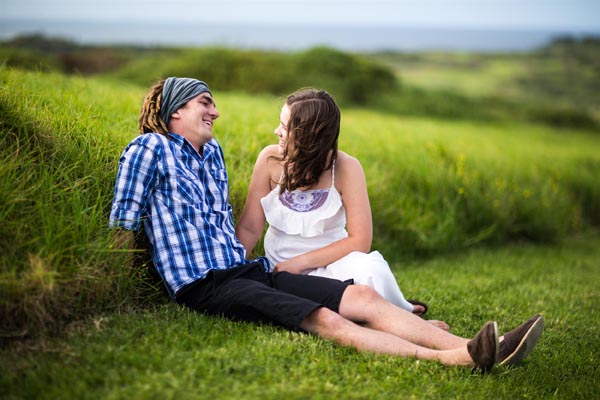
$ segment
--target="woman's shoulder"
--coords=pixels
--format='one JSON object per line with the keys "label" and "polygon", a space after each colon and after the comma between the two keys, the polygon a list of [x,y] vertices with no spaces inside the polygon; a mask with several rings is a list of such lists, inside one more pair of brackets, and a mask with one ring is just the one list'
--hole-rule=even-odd
{"label": "woman's shoulder", "polygon": [[277,144],[272,144],[264,147],[261,151],[259,155],[263,155],[271,157],[276,156],[276,157],[280,157],[280,153],[279,148],[281,147]]}
{"label": "woman's shoulder", "polygon": [[357,158],[352,156],[347,153],[338,150],[338,153],[335,166],[335,177],[336,187],[341,193],[347,185],[352,185],[361,181],[360,177],[364,176],[364,172],[361,163]]}
{"label": "woman's shoulder", "polygon": [[339,169],[354,169],[358,168],[362,169],[360,161],[355,157],[343,151],[338,150],[336,160],[336,171]]}
{"label": "woman's shoulder", "polygon": [[262,149],[257,158],[257,163],[266,164],[279,164],[281,160],[281,155],[279,149],[279,145],[268,145]]}

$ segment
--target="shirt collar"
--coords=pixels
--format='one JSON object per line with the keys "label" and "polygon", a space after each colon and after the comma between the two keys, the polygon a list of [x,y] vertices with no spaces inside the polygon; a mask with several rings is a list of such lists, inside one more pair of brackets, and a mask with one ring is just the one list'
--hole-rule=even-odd
{"label": "shirt collar", "polygon": [[[199,155],[200,156],[191,143],[187,139],[182,136],[178,134],[173,132],[169,132],[169,138],[180,146],[180,147],[189,146],[190,150]],[[201,158],[205,160],[210,157],[213,153],[215,148],[215,139],[212,139],[204,145],[203,145],[202,149]]]}

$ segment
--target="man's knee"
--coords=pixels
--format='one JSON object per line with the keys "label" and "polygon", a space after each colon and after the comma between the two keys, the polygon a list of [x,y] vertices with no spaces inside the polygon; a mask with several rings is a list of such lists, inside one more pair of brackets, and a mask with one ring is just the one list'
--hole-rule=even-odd
{"label": "man's knee", "polygon": [[365,306],[379,302],[383,299],[376,290],[369,286],[365,285],[350,285],[346,290],[343,297],[342,296],[342,301],[349,301],[354,302],[360,305]]}

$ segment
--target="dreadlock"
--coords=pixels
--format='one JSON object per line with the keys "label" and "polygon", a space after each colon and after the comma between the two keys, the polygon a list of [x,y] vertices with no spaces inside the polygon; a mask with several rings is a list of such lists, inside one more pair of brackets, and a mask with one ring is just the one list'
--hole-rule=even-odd
{"label": "dreadlock", "polygon": [[161,80],[150,89],[144,100],[138,121],[138,128],[141,134],[155,132],[155,133],[168,134],[168,129],[165,123],[160,116],[160,111],[162,96],[162,92],[165,80]]}

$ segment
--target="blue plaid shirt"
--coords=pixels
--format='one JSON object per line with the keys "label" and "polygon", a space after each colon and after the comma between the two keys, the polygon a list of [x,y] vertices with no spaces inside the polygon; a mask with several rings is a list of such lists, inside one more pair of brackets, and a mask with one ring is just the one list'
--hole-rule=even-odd
{"label": "blue plaid shirt", "polygon": [[129,144],[121,156],[110,217],[109,226],[138,231],[141,221],[152,246],[153,261],[159,273],[173,297],[183,286],[205,277],[211,269],[224,269],[247,263],[244,248],[235,235],[232,211],[228,198],[228,179],[221,147],[214,139],[204,144],[202,157],[186,139],[170,132],[170,139],[161,134],[149,133],[138,137]]}

